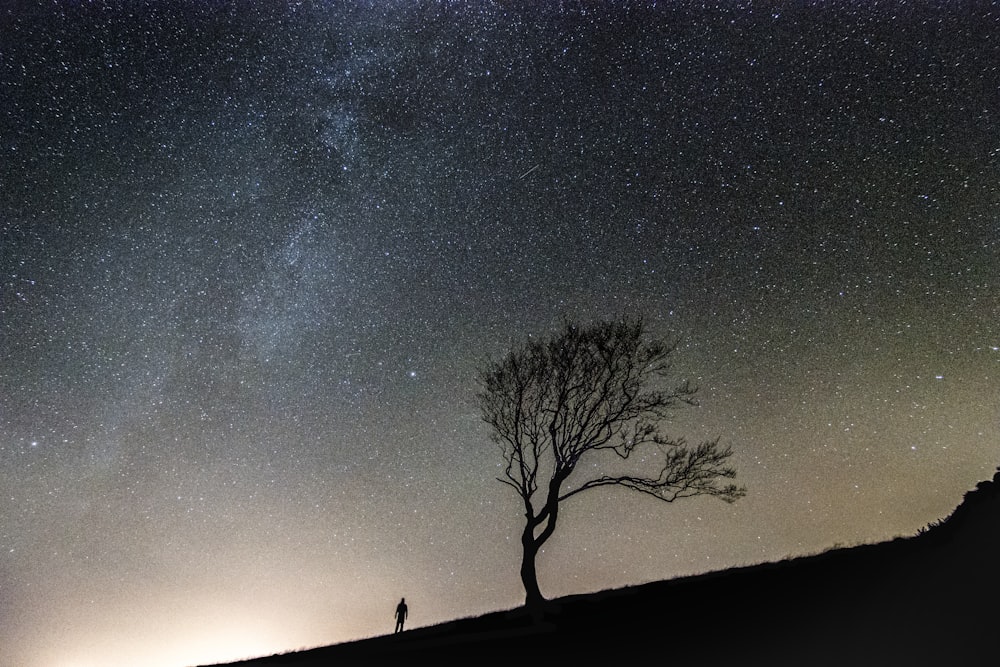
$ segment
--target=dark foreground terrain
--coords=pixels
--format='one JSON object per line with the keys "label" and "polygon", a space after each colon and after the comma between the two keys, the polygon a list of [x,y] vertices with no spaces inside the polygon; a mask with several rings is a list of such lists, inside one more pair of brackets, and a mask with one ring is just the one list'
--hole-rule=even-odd
{"label": "dark foreground terrain", "polygon": [[542,618],[534,618],[523,610],[501,612],[377,638],[237,663],[246,667],[352,665],[596,664],[605,660],[615,664],[654,662],[658,665],[754,665],[921,666],[1000,665],[1000,472],[990,481],[979,483],[950,517],[916,536],[879,544],[836,550],[813,556],[557,600]]}

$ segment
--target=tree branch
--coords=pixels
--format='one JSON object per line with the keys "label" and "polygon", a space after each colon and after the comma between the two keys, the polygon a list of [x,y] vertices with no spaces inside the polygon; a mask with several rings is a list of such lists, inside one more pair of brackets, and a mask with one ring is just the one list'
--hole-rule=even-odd
{"label": "tree branch", "polygon": [[720,448],[716,440],[703,443],[695,448],[687,448],[681,440],[674,444],[675,449],[665,453],[664,463],[657,477],[642,477],[630,475],[604,475],[587,481],[560,495],[559,502],[590,489],[603,486],[620,486],[649,495],[666,502],[672,502],[678,499],[700,495],[710,495],[731,503],[745,495],[745,488],[733,484],[719,485],[718,479],[733,479],[736,474],[735,469],[722,464],[732,455],[731,448]]}

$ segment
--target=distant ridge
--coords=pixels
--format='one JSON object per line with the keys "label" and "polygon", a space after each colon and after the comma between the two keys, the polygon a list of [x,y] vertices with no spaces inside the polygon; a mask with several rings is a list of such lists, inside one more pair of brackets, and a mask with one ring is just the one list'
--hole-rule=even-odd
{"label": "distant ridge", "polygon": [[522,609],[493,613],[402,633],[235,663],[247,667],[404,664],[437,665],[507,664],[516,665],[622,663],[653,660],[662,665],[873,666],[947,666],[1000,664],[1000,619],[996,610],[1000,592],[1000,469],[992,480],[978,483],[951,515],[914,536],[881,543],[833,550],[821,554],[555,600],[543,619],[533,619]]}

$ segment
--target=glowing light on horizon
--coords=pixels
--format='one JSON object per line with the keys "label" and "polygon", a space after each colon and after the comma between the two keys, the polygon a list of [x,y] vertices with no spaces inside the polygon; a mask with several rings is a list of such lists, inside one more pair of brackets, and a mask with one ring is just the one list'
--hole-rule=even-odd
{"label": "glowing light on horizon", "polygon": [[[119,628],[115,633],[96,627],[88,635],[64,641],[51,657],[45,658],[42,663],[57,667],[188,667],[230,662],[282,653],[294,648],[288,646],[288,636],[295,636],[295,629],[275,621],[272,614],[254,614],[249,605],[228,607],[200,613],[193,604],[190,615],[178,618],[158,617],[137,620],[135,626]],[[289,621],[289,626],[296,626],[295,621]]]}

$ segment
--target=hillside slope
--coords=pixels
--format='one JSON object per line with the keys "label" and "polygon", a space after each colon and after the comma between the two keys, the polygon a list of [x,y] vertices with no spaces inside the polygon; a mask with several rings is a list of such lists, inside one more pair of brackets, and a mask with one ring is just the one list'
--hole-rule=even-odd
{"label": "hillside slope", "polygon": [[683,662],[700,665],[975,665],[1000,663],[996,632],[996,606],[1000,585],[1000,472],[968,493],[951,516],[917,536],[784,561],[556,600],[543,619],[533,619],[522,610],[502,612],[387,636],[232,664],[253,667],[285,665],[376,665],[393,663],[449,665],[507,662],[522,665],[580,662],[654,660],[672,664]]}

